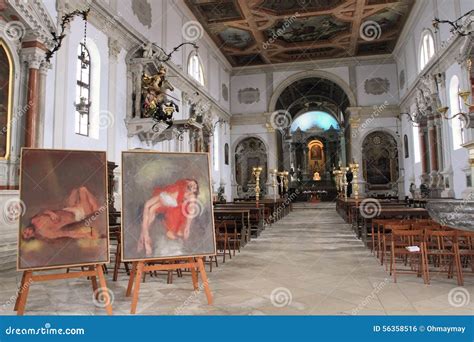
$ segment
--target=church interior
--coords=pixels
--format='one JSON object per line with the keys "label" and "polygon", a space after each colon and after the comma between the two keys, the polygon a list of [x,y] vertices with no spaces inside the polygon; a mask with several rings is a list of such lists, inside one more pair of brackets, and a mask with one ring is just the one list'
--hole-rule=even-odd
{"label": "church interior", "polygon": [[473,315],[474,305],[474,199],[474,3],[469,0],[0,0],[0,315],[101,315],[106,314],[180,315]]}

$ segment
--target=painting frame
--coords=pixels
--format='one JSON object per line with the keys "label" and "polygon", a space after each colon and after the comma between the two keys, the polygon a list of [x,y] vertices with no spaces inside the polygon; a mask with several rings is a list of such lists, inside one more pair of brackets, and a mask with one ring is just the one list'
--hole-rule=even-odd
{"label": "painting frame", "polygon": [[[121,219],[121,252],[122,262],[140,262],[149,261],[172,260],[184,260],[192,258],[202,258],[208,256],[213,256],[217,255],[217,246],[214,219],[214,212],[212,194],[212,185],[211,160],[208,152],[162,152],[154,150],[139,149],[135,150],[122,151],[121,155],[122,175],[120,185],[121,195],[121,206],[122,210]],[[186,255],[172,256],[153,256],[147,257],[127,258],[125,251],[126,246],[125,237],[125,222],[127,215],[125,207],[125,200],[124,185],[126,170],[124,159],[125,154],[142,154],[163,155],[167,156],[174,155],[185,156],[198,155],[205,156],[206,158],[209,194],[210,224],[212,228],[212,237],[213,253],[199,253]]]}
{"label": "painting frame", "polygon": [[24,183],[23,181],[24,159],[23,155],[28,151],[62,152],[81,153],[85,153],[89,152],[94,153],[98,153],[103,155],[104,165],[103,180],[105,193],[104,191],[105,223],[105,244],[106,246],[105,259],[101,260],[86,262],[69,263],[47,266],[21,267],[21,256],[20,252],[21,246],[21,241],[22,221],[21,216],[18,222],[17,255],[16,262],[17,271],[32,271],[53,270],[76,267],[99,265],[110,263],[110,235],[109,224],[108,205],[109,201],[108,184],[108,170],[107,155],[106,151],[92,150],[62,149],[44,148],[22,147],[20,153],[20,165],[19,188],[19,198],[22,204],[23,198]]}

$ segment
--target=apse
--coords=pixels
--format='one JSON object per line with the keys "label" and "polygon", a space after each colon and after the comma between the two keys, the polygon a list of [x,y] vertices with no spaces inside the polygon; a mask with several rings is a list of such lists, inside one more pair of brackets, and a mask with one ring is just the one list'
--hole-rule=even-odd
{"label": "apse", "polygon": [[335,118],[330,114],[326,112],[318,111],[310,111],[297,117],[293,122],[291,126],[291,131],[292,133],[300,129],[301,131],[320,130],[326,131],[332,128],[332,129],[339,130],[340,128],[339,124]]}

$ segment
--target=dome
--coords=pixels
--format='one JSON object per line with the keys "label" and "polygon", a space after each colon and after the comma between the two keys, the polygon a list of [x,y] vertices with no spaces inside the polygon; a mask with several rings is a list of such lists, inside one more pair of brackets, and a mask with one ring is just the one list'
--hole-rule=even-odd
{"label": "dome", "polygon": [[331,127],[334,129],[339,130],[340,128],[339,124],[335,118],[330,114],[325,112],[319,111],[310,111],[299,116],[294,120],[291,126],[291,132],[295,132],[298,128],[302,131],[306,131],[314,129],[328,131]]}

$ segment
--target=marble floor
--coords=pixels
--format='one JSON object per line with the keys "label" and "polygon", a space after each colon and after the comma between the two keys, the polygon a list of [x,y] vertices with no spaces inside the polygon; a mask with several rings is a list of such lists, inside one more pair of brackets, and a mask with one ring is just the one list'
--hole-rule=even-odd
{"label": "marble floor", "polygon": [[[472,296],[474,291],[474,275],[466,275],[464,288],[457,287],[455,279],[448,279],[443,275],[434,275],[431,285],[424,285],[422,280],[412,275],[401,275],[397,283],[393,283],[385,270],[354,235],[349,227],[336,213],[334,207],[325,205],[318,209],[296,209],[287,217],[265,230],[258,239],[252,240],[240,253],[208,274],[215,301],[213,306],[207,305],[204,291],[192,292],[191,277],[186,274],[181,278],[174,277],[174,284],[166,284],[166,276],[148,277],[142,285],[137,313],[145,315],[376,315],[472,315],[474,311]],[[31,287],[26,315],[106,314],[99,304],[93,302],[92,293],[89,281],[77,279],[35,284]],[[16,288],[21,276],[14,271],[0,273],[0,314],[12,314]],[[129,314],[130,300],[124,296],[128,278],[122,273],[117,283],[108,278],[108,284],[114,296],[114,313],[122,315]]]}

